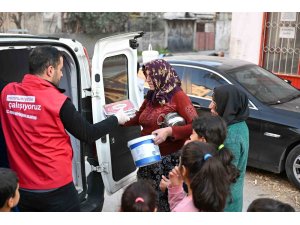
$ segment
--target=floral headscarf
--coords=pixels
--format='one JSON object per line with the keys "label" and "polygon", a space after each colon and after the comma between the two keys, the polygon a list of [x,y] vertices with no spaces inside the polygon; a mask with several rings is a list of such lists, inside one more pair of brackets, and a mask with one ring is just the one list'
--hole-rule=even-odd
{"label": "floral headscarf", "polygon": [[181,82],[176,72],[173,68],[169,63],[162,59],[157,59],[147,63],[143,66],[143,71],[146,78],[149,76],[154,86],[154,90],[153,91],[149,90],[146,97],[149,101],[153,103],[158,102],[161,104],[164,104],[170,101],[171,97],[179,90],[181,90],[180,85],[181,87]]}

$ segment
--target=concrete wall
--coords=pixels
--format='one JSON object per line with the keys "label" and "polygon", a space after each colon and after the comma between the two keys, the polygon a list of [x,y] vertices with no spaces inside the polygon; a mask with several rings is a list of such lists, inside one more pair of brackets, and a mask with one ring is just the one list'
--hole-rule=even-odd
{"label": "concrete wall", "polygon": [[244,60],[258,64],[259,62],[260,47],[261,43],[262,27],[263,13],[258,12],[258,13],[253,12],[249,13],[232,13],[231,32],[230,44],[229,57]]}
{"label": "concrete wall", "polygon": [[231,13],[220,13],[217,18],[216,22],[215,39],[215,50],[218,51],[228,51],[229,49],[230,40],[231,32]]}
{"label": "concrete wall", "polygon": [[186,20],[176,19],[174,20],[167,20],[167,24],[165,32],[167,37],[167,45],[169,50],[173,52],[188,51],[193,51],[194,43],[195,20]]}

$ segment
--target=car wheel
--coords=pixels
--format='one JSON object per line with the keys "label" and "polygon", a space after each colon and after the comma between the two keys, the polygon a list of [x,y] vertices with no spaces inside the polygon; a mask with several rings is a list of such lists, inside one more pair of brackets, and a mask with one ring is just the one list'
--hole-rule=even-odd
{"label": "car wheel", "polygon": [[288,155],[287,160],[286,158],[285,168],[288,179],[298,188],[300,189],[300,145],[299,145],[295,147],[294,147],[290,153]]}

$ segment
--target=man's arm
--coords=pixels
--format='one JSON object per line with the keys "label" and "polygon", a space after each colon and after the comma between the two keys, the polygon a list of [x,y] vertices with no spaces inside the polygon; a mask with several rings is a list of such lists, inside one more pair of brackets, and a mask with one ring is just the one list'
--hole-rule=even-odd
{"label": "man's arm", "polygon": [[118,120],[116,116],[112,116],[102,121],[95,124],[91,124],[78,112],[73,104],[69,98],[67,98],[62,107],[60,111],[60,117],[65,129],[75,137],[80,140],[88,143],[92,143],[110,132],[115,128],[118,127]]}

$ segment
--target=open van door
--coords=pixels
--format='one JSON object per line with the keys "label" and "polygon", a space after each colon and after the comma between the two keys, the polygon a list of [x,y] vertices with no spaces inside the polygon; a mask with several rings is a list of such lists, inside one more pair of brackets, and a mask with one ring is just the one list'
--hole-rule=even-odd
{"label": "open van door", "polygon": [[[100,39],[95,46],[92,62],[92,74],[91,81],[93,122],[96,123],[106,118],[103,109],[104,105],[117,102],[124,100],[130,100],[138,111],[141,103],[139,97],[137,81],[137,48],[138,46],[137,39],[143,35],[143,32],[136,32],[113,36],[108,38]],[[97,171],[101,172],[106,191],[111,194],[134,181],[136,178],[136,168],[130,152],[127,146],[128,141],[140,136],[140,126],[130,127],[124,127],[120,126],[109,134],[96,141],[96,146],[99,163],[99,167]]]}

